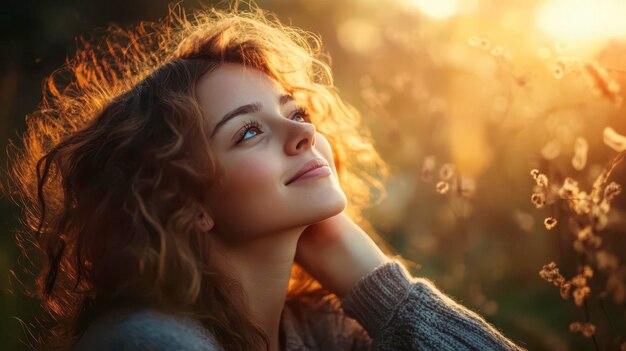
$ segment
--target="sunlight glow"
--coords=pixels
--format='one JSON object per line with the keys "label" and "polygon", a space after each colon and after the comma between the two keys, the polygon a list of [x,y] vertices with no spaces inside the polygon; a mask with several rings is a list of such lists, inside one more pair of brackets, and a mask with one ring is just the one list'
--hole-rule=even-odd
{"label": "sunlight glow", "polygon": [[441,19],[449,17],[455,14],[458,10],[459,4],[459,0],[409,0],[409,2],[416,6],[423,12],[430,17],[438,19]]}
{"label": "sunlight glow", "polygon": [[567,41],[584,41],[589,42],[606,40],[610,38],[626,36],[626,0],[550,0],[538,11],[536,19],[539,26],[555,39]]}

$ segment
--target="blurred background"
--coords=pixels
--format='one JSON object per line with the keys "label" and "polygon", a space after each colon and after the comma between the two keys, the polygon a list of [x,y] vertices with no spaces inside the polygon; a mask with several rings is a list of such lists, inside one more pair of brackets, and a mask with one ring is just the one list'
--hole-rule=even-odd
{"label": "blurred background", "polygon": [[[626,162],[616,161],[609,175],[607,165],[626,148],[626,117],[622,101],[626,84],[626,3],[620,0],[579,1],[575,0],[385,0],[258,0],[257,5],[273,12],[284,22],[321,35],[324,51],[331,56],[335,82],[344,99],[359,109],[378,149],[392,169],[385,198],[367,212],[375,227],[402,256],[421,265],[413,273],[433,280],[445,293],[486,318],[511,339],[531,350],[626,350],[626,197],[620,190],[626,179]],[[124,27],[140,20],[156,20],[168,14],[168,0],[53,1],[22,0],[6,2],[0,15],[2,55],[0,69],[0,148],[24,132],[24,118],[40,103],[42,80],[72,56],[78,36],[97,37],[108,24],[115,23]],[[0,202],[0,349],[22,351],[25,329],[41,311],[37,301],[19,293],[21,259],[14,236],[21,209],[4,197]],[[187,10],[201,7],[196,1],[180,1]],[[6,170],[6,152],[1,152],[0,161]]]}

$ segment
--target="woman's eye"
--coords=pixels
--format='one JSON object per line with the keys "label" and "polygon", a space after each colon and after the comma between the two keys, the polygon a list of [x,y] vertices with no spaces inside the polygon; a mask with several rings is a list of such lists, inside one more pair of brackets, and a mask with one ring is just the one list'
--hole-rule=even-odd
{"label": "woman's eye", "polygon": [[[252,120],[247,122],[238,134],[236,145],[250,138],[245,137],[247,136],[249,132],[253,131],[260,132],[260,126],[258,122]],[[303,122],[311,123],[311,121],[308,112],[303,108],[298,108],[292,115],[291,119],[301,118]],[[251,138],[256,134],[252,134]]]}
{"label": "woman's eye", "polygon": [[258,132],[260,129],[260,125],[255,121],[248,121],[241,130],[238,134],[238,138],[236,144],[237,144],[249,138],[245,138],[249,131],[255,130],[255,128]]}
{"label": "woman's eye", "polygon": [[243,140],[244,139],[248,139],[246,138],[245,138],[246,134],[247,136],[250,131],[254,131],[255,128],[252,127],[248,129],[244,135],[244,136]]}
{"label": "woman's eye", "polygon": [[299,118],[303,118],[301,119],[305,122],[310,122],[310,118],[308,112],[303,108],[298,108],[294,113],[292,119]]}

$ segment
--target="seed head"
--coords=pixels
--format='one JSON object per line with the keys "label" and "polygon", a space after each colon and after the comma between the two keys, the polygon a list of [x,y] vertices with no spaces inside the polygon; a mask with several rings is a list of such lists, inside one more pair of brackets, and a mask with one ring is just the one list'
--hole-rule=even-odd
{"label": "seed head", "polygon": [[455,173],[455,169],[454,165],[450,163],[443,164],[439,171],[439,175],[442,180],[450,180],[454,174]]}
{"label": "seed head", "polygon": [[571,280],[571,282],[574,286],[579,287],[583,287],[587,285],[587,280],[584,276],[580,275],[575,275]]}
{"label": "seed head", "polygon": [[585,265],[581,270],[581,274],[586,278],[590,278],[593,277],[593,270],[589,265]]}
{"label": "seed head", "polygon": [[449,183],[445,181],[439,181],[436,185],[436,189],[438,193],[443,194],[447,193],[450,187],[449,188]]}
{"label": "seed head", "polygon": [[565,73],[565,66],[563,62],[559,61],[552,67],[552,74],[553,74],[555,78],[559,79],[563,78],[563,77]]}
{"label": "seed head", "polygon": [[618,183],[614,182],[610,182],[606,187],[604,191],[604,198],[609,201],[610,201],[617,195],[621,192],[621,187]]}
{"label": "seed head", "polygon": [[573,332],[580,332],[578,331],[582,330],[582,323],[578,322],[572,322],[569,326],[570,331]]}
{"label": "seed head", "polygon": [[479,45],[480,43],[480,38],[476,36],[472,36],[468,38],[468,44],[473,47],[475,47]]}
{"label": "seed head", "polygon": [[586,322],[588,323],[583,324],[582,329],[582,334],[586,337],[590,337],[595,334],[596,329],[595,325],[591,324],[593,323]]}
{"label": "seed head", "polygon": [[504,53],[504,48],[502,46],[498,45],[499,46],[495,46],[491,51],[491,53],[492,55],[497,57],[503,55]]}
{"label": "seed head", "polygon": [[626,137],[618,133],[610,127],[605,127],[603,133],[603,140],[606,145],[610,147],[615,151],[620,152],[626,150]]}
{"label": "seed head", "polygon": [[583,286],[585,287],[580,287],[574,290],[572,294],[573,295],[576,306],[582,306],[583,303],[585,298],[590,294],[591,290],[588,286]]}
{"label": "seed head", "polygon": [[547,217],[546,219],[545,217],[544,223],[545,227],[549,230],[556,226],[557,222],[557,221],[555,218],[551,217]]}
{"label": "seed head", "polygon": [[578,184],[575,180],[569,177],[566,177],[562,186],[558,191],[559,195],[561,198],[568,199],[574,197],[579,194]]}
{"label": "seed head", "polygon": [[569,294],[571,287],[572,286],[570,282],[567,282],[563,283],[559,286],[560,290],[560,294],[562,298],[566,300],[569,298]]}
{"label": "seed head", "polygon": [[531,176],[536,180],[537,176],[539,175],[539,171],[536,169],[532,169],[530,172]]}
{"label": "seed head", "polygon": [[585,337],[590,337],[595,333],[596,329],[595,325],[589,322],[583,322],[585,323],[577,322],[572,322],[569,326],[569,330],[573,333],[581,332]]}
{"label": "seed head", "polygon": [[531,195],[531,199],[532,203],[537,207],[535,208],[540,208],[544,206],[546,199],[544,193],[535,193]]}
{"label": "seed head", "polygon": [[484,50],[488,50],[491,48],[491,44],[489,40],[486,38],[480,38],[479,43],[479,47]]}
{"label": "seed head", "polygon": [[547,187],[548,183],[548,179],[546,175],[544,174],[540,174],[538,175],[537,175],[536,179],[535,179],[538,186],[543,187]]}

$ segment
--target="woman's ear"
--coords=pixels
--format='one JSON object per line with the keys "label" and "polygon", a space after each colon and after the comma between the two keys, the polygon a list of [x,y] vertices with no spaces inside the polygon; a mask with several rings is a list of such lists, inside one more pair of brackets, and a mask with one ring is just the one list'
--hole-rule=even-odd
{"label": "woman's ear", "polygon": [[203,232],[208,232],[213,228],[214,224],[214,223],[211,217],[205,213],[204,212],[200,212],[197,217],[197,224],[199,229]]}

